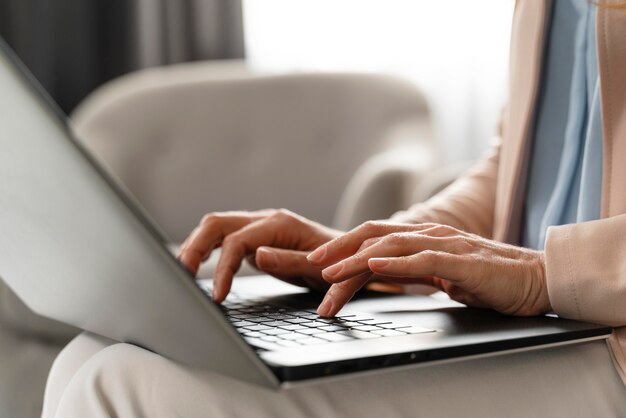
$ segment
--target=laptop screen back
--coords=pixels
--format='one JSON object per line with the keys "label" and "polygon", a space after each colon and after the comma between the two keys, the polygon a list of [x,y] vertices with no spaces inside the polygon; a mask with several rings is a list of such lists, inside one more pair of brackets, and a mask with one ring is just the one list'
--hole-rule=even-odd
{"label": "laptop screen back", "polygon": [[65,119],[47,97],[39,91],[0,40],[0,276],[31,309],[40,314],[122,342],[130,342],[191,365],[206,368],[251,382],[274,386],[278,381],[196,285],[191,277],[166,250],[162,236],[134,203],[72,138]]}

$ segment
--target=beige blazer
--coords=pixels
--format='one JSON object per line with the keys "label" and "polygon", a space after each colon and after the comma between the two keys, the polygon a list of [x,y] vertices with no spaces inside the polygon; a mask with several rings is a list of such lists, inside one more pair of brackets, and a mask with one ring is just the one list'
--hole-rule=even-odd
{"label": "beige blazer", "polygon": [[[615,326],[615,330],[608,342],[619,373],[626,384],[626,8],[599,7],[597,13],[597,44],[602,102],[604,155],[601,220],[549,228],[546,240],[546,269],[549,297],[554,310],[559,316]],[[393,216],[396,220],[414,222],[440,222],[502,241],[518,244],[529,157],[529,138],[533,131],[533,123],[550,11],[550,0],[517,0],[515,9],[511,42],[509,104],[503,112],[499,141],[484,159],[475,165],[470,171],[433,199]],[[601,0],[608,6],[624,0]]]}

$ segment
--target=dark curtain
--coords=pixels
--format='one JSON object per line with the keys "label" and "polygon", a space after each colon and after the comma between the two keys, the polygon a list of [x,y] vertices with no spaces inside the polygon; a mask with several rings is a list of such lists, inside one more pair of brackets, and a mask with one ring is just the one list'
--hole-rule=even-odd
{"label": "dark curtain", "polygon": [[140,68],[201,59],[243,58],[243,32],[241,2],[234,0],[0,0],[0,34],[21,58],[65,112],[69,113],[84,97],[101,84],[115,77]]}

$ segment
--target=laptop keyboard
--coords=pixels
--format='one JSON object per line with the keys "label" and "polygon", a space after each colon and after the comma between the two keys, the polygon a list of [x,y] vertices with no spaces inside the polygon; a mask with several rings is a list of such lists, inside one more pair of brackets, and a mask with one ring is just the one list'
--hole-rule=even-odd
{"label": "laptop keyboard", "polygon": [[269,303],[265,300],[253,299],[231,292],[226,300],[220,305],[225,315],[231,323],[250,345],[262,349],[270,350],[348,341],[415,334],[430,332],[434,330],[372,318],[362,315],[346,312],[342,312],[334,318],[322,318],[313,310],[301,310]]}

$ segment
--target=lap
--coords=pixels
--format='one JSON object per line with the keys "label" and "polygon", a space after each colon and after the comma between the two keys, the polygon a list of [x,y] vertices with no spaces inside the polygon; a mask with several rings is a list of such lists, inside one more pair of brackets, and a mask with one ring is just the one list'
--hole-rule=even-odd
{"label": "lap", "polygon": [[[305,417],[362,416],[564,416],[626,416],[626,390],[612,365],[606,343],[600,342],[474,359],[325,381],[277,391],[254,386],[206,371],[192,370],[155,354],[127,344],[112,344],[84,333],[65,349],[54,366],[49,382],[49,392],[59,394],[57,416],[148,416],[152,417],[237,416]],[[54,416],[56,402],[47,398],[45,416]]]}

